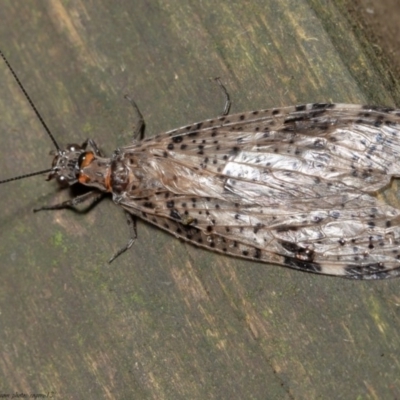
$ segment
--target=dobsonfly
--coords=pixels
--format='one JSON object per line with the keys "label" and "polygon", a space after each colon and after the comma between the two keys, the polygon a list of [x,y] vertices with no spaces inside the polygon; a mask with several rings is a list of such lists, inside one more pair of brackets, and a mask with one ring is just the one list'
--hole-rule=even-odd
{"label": "dobsonfly", "polygon": [[90,187],[91,191],[62,203],[39,208],[34,211],[72,208],[88,200],[93,201],[109,194],[115,203],[126,211],[131,239],[109,261],[113,260],[132,246],[136,238],[136,218],[140,218],[188,242],[221,253],[261,262],[277,264],[304,271],[356,279],[381,279],[399,276],[400,272],[400,210],[384,202],[376,194],[389,184],[392,178],[400,176],[400,109],[344,104],[317,103],[261,110],[229,115],[230,99],[225,87],[216,79],[226,96],[224,113],[216,118],[195,123],[145,139],[138,138],[144,131],[144,120],[135,103],[131,100],[139,120],[132,143],[116,150],[111,157],[105,157],[92,139],[87,139],[82,145],[70,144],[64,147],[59,146],[5,56],[0,54],[55,147],[52,168],[0,181],[4,183],[48,172],[47,180],[55,180],[64,187],[78,184]]}

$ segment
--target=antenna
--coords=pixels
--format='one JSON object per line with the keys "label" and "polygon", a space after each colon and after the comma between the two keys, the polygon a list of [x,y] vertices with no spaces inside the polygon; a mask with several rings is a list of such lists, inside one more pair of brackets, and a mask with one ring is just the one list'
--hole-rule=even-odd
{"label": "antenna", "polygon": [[[25,97],[28,101],[31,107],[35,113],[45,130],[52,141],[57,150],[60,152],[61,150],[53,135],[41,116],[30,97],[23,86],[20,80],[13,69],[2,51],[0,49],[0,56],[4,61]],[[2,180],[0,180],[0,184],[21,179],[46,173],[50,172],[54,169],[48,169],[44,170],[26,174],[19,176]]]}
{"label": "antenna", "polygon": [[11,178],[6,179],[4,180],[0,180],[0,184],[6,183],[12,181],[23,179],[29,177],[46,173],[53,171],[53,169],[47,169],[45,170],[39,171],[23,175]]}
{"label": "antenna", "polygon": [[[42,117],[33,103],[30,97],[16,74],[10,64],[1,50],[0,51],[0,55],[1,57],[4,61],[14,78],[24,95],[41,123],[48,135],[52,141],[56,149],[60,151],[60,147],[56,141],[50,130],[44,121]],[[30,175],[26,175],[23,177],[28,176],[32,176]]]}

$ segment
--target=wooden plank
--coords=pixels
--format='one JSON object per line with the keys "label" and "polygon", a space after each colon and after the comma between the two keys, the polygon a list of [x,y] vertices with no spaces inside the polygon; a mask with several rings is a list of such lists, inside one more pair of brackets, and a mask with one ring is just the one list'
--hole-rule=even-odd
{"label": "wooden plank", "polygon": [[[54,393],[55,398],[254,399],[275,398],[351,398],[391,398],[400,397],[398,282],[355,282],[318,276],[225,257],[186,245],[144,223],[139,223],[139,239],[132,250],[109,265],[105,262],[128,238],[123,214],[110,202],[103,202],[85,215],[64,211],[32,214],[33,208],[68,196],[38,177],[1,186],[0,247],[0,306],[2,355],[0,359],[0,393]],[[133,114],[123,95],[127,93],[134,97],[146,119],[148,136],[219,114],[224,101],[218,88],[207,79],[219,75],[233,96],[233,112],[306,102],[329,101],[395,105],[393,94],[379,70],[379,63],[356,35],[341,2],[283,1],[220,2],[184,0],[117,2],[106,0],[92,2],[56,1],[2,2],[0,8],[5,22],[0,25],[0,44],[55,136],[62,143],[81,142],[88,137],[94,138],[108,154],[129,141]],[[51,144],[6,68],[1,64],[0,95],[0,179],[48,167]]]}

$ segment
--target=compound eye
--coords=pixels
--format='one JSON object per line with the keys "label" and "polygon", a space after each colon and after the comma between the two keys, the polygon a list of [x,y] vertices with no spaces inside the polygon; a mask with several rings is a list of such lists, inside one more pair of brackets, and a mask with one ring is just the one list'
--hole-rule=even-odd
{"label": "compound eye", "polygon": [[90,164],[94,158],[94,156],[93,152],[85,152],[81,154],[78,159],[78,165],[80,169],[84,168]]}
{"label": "compound eye", "polygon": [[60,186],[64,187],[69,186],[69,185],[68,181],[66,177],[62,175],[58,176],[57,177],[57,181]]}
{"label": "compound eye", "polygon": [[80,145],[76,144],[70,144],[66,146],[66,148],[67,150],[72,152],[82,150],[82,147]]}

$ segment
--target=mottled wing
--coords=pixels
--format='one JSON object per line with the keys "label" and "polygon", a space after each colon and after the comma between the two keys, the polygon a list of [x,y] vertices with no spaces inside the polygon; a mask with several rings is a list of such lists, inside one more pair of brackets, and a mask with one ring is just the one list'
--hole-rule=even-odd
{"label": "mottled wing", "polygon": [[250,156],[249,163],[264,163],[259,154],[269,155],[263,165],[277,169],[296,170],[331,180],[337,180],[365,191],[375,191],[386,185],[393,176],[400,176],[400,110],[348,104],[322,104],[318,103],[275,109],[269,109],[219,117],[183,127],[147,140],[151,143],[157,139],[164,147],[185,158],[195,154],[202,168],[211,168],[214,172],[219,172],[216,160],[229,157],[239,151],[245,157]]}
{"label": "mottled wing", "polygon": [[337,105],[307,105],[278,110],[268,110],[223,117],[178,129],[123,149],[140,157],[141,173],[146,179],[147,196],[143,200],[128,192],[118,201],[125,209],[184,239],[213,250],[233,255],[319,273],[366,279],[374,279],[395,276],[400,265],[398,249],[400,232],[399,223],[399,211],[369,193],[386,185],[399,172],[398,117],[394,110],[363,110],[361,106]]}
{"label": "mottled wing", "polygon": [[399,223],[399,211],[367,194],[348,193],[341,196],[326,199],[317,198],[306,205],[302,202],[292,201],[268,207],[245,205],[241,203],[239,198],[231,198],[225,201],[213,198],[193,197],[173,195],[164,192],[142,200],[125,198],[120,204],[127,210],[170,232],[178,237],[198,245],[228,254],[261,261],[275,263],[303,270],[320,273],[356,277],[366,274],[372,279],[393,276],[394,272],[387,272],[400,266],[399,243],[400,232]]}

